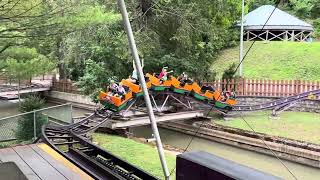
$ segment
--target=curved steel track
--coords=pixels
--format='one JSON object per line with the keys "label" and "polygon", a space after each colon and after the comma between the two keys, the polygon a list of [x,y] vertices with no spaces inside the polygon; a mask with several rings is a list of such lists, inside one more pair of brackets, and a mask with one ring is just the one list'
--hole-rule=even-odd
{"label": "curved steel track", "polygon": [[246,105],[240,106],[241,105],[235,106],[233,107],[233,111],[237,112],[238,111],[256,111],[260,110],[273,109],[279,107],[284,107],[290,104],[301,100],[306,99],[311,95],[320,96],[320,90],[312,90],[314,91],[310,91],[306,92],[293,96],[282,98],[272,102],[258,105],[254,105],[250,106]]}
{"label": "curved steel track", "polygon": [[143,179],[152,180],[157,178],[137,167],[104,150],[90,142],[87,136],[87,133],[95,130],[110,118],[112,117],[113,113],[107,113],[101,116],[96,112],[76,123],[67,126],[47,125],[42,128],[43,140],[50,146],[70,161],[75,164],[95,179],[117,179],[122,180],[126,179],[133,180],[139,180]]}

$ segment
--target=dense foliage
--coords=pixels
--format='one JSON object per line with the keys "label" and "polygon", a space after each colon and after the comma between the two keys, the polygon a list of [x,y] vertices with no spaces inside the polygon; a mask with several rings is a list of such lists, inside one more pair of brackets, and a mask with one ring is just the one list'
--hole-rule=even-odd
{"label": "dense foliage", "polygon": [[[52,70],[52,66],[57,67],[61,79],[69,78],[75,81],[85,94],[94,94],[102,88],[106,87],[110,79],[119,79],[128,77],[133,69],[132,64],[133,60],[128,46],[127,39],[117,5],[117,0],[23,0],[1,0],[0,5],[0,70],[10,76],[19,76],[14,78],[19,79],[32,77]],[[174,70],[176,75],[184,71],[198,80],[211,80],[215,77],[215,73],[211,67],[221,49],[238,44],[238,31],[235,27],[239,19],[241,11],[241,0],[215,0],[209,1],[199,0],[195,1],[183,0],[133,0],[126,2],[140,57],[144,60],[144,72],[158,72],[164,65]],[[315,28],[319,30],[319,0],[280,0],[280,8],[288,11],[314,24]],[[278,3],[278,0],[247,0],[246,10],[251,10],[261,5]],[[320,35],[318,30],[315,34]]]}
{"label": "dense foliage", "polygon": [[[34,119],[35,117],[36,129],[36,133],[37,137],[41,134],[41,130],[42,124],[43,126],[46,121],[46,120],[45,116],[40,112],[36,112],[35,115],[31,113],[24,115],[19,118],[18,123],[16,134],[16,137],[18,141],[26,141],[31,140],[34,136]],[[24,113],[25,112],[29,112],[34,110],[41,109],[44,105],[44,100],[39,97],[35,96],[28,96],[28,97],[24,99],[20,106],[20,111]]]}
{"label": "dense foliage", "polygon": [[3,53],[3,57],[7,57],[2,61],[3,68],[3,72],[12,79],[23,80],[32,78],[34,76],[41,75],[46,73],[54,69],[55,67],[55,62],[53,62],[45,56],[41,54],[39,54],[35,48],[20,47],[18,48],[13,47],[8,49]]}
{"label": "dense foliage", "polygon": [[[214,79],[215,73],[209,68],[214,61],[220,50],[226,47],[231,46],[236,44],[238,33],[235,28],[241,9],[239,0],[218,1],[192,1],[181,0],[177,1],[134,1],[127,4],[135,36],[140,57],[144,62],[144,72],[159,72],[163,66],[168,66],[177,75],[184,71],[197,79]],[[101,88],[105,88],[109,80],[115,76],[119,79],[128,77],[133,70],[132,65],[133,60],[129,51],[126,36],[121,21],[117,19],[115,21],[93,27],[89,27],[73,34],[65,39],[67,52],[65,57],[69,58],[69,77],[80,82],[77,84],[83,89],[86,94],[91,93],[95,94]],[[89,36],[93,33],[96,36]]]}

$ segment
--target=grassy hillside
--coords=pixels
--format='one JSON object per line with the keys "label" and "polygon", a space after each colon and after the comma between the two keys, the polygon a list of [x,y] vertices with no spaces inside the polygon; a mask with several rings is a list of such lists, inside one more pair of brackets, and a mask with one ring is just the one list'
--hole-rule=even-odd
{"label": "grassy hillside", "polygon": [[[248,78],[271,79],[293,79],[316,80],[320,80],[320,42],[307,43],[291,42],[277,42],[256,42],[248,54],[244,61],[244,76]],[[239,63],[239,47],[234,47],[223,51],[216,62],[213,64],[212,68],[218,72],[218,77],[220,78],[224,70],[233,62]],[[245,45],[245,53],[252,42],[246,42]]]}
{"label": "grassy hillside", "polygon": [[[320,130],[319,132],[320,125],[319,121],[320,117],[318,113],[300,112],[286,111],[281,113],[278,120],[273,120],[269,118],[271,111],[264,111],[262,112],[257,112],[246,115],[244,118],[253,129],[257,132],[294,139],[299,140],[320,144]],[[238,117],[228,121],[222,120],[218,120],[212,121],[215,123],[236,128],[252,131],[245,122],[244,122],[242,118]]]}

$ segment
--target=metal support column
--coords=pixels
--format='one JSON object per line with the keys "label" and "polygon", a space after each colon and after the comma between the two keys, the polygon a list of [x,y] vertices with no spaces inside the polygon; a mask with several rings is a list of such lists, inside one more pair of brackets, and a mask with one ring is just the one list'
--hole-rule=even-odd
{"label": "metal support column", "polygon": [[157,112],[160,112],[160,108],[159,110],[157,103],[156,105],[156,102],[154,98],[153,95],[150,95],[154,104],[155,108],[156,108]]}
{"label": "metal support column", "polygon": [[170,96],[171,95],[167,95],[167,96],[162,106],[161,107],[160,111],[162,111],[166,103]]}
{"label": "metal support column", "polygon": [[74,123],[73,116],[73,107],[71,102],[70,107],[70,111],[71,121],[70,121],[72,125]]}
{"label": "metal support column", "polygon": [[141,64],[138,53],[133,34],[129,20],[124,0],[118,0],[118,4],[121,12],[124,23],[125,29],[127,33],[130,48],[135,61],[140,83],[144,94],[144,98],[146,103],[150,121],[154,136],[155,136],[156,142],[157,147],[164,175],[167,180],[171,179],[170,178],[169,170],[168,169],[165,158],[162,144],[158,130],[150,99],[145,80],[141,65]]}
{"label": "metal support column", "polygon": [[34,128],[34,141],[37,137],[36,132],[36,113],[34,110],[33,114],[33,118]]}
{"label": "metal support column", "polygon": [[244,0],[242,0],[242,9],[241,24],[240,40],[240,46],[239,61],[240,64],[239,69],[239,76],[242,77],[243,75],[243,66],[242,62],[243,56],[243,41],[244,31],[243,33],[244,29],[243,25],[244,21]]}

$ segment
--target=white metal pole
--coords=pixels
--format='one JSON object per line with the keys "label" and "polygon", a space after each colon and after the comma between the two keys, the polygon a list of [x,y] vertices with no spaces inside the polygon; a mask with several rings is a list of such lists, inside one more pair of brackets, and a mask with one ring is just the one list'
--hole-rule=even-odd
{"label": "white metal pole", "polygon": [[168,169],[165,158],[162,144],[158,130],[150,99],[146,84],[139,57],[132,30],[129,20],[124,0],[118,0],[119,7],[121,12],[124,23],[125,29],[127,33],[129,44],[132,54],[134,57],[136,68],[139,78],[140,84],[142,88],[144,94],[144,98],[146,103],[150,121],[154,136],[155,136],[157,148],[163,171],[165,178],[165,179],[169,180],[170,178],[169,170]]}
{"label": "white metal pole", "polygon": [[243,75],[243,65],[242,61],[243,57],[243,44],[244,28],[244,8],[245,0],[242,0],[242,9],[241,24],[240,40],[240,48],[239,63],[240,63],[239,70],[239,74],[241,78]]}
{"label": "white metal pole", "polygon": [[33,112],[33,117],[34,131],[34,141],[37,137],[36,132],[36,112]]}
{"label": "white metal pole", "polygon": [[72,125],[74,123],[73,116],[73,107],[71,102],[70,107],[70,112],[71,120],[70,121]]}

